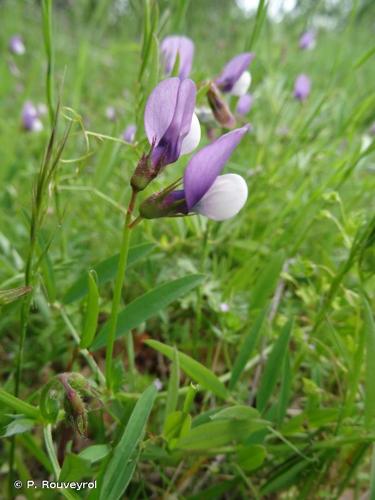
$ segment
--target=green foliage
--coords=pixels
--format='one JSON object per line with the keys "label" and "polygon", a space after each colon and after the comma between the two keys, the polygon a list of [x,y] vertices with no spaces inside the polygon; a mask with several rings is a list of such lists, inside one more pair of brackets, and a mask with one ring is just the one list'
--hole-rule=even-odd
{"label": "green foliage", "polygon": [[[51,0],[21,2],[3,0],[0,71],[1,190],[0,197],[0,498],[44,496],[39,488],[8,489],[15,479],[97,481],[96,491],[59,490],[45,494],[73,499],[176,498],[199,500],[226,498],[373,498],[375,494],[375,368],[374,285],[375,254],[374,181],[375,142],[372,130],[375,103],[373,27],[375,12],[374,2],[299,2],[293,13],[272,22],[276,2],[262,1],[247,15],[234,0],[154,0],[55,2]],[[165,61],[159,50],[161,40],[172,33],[190,36],[196,44],[191,78],[197,83],[197,109],[207,106],[206,89],[229,59],[245,50],[256,53],[251,65],[253,106],[247,117],[236,116],[238,126],[248,122],[254,125],[223,170],[242,175],[249,187],[248,203],[234,219],[220,223],[192,217],[137,222],[130,230],[123,220],[136,220],[139,202],[181,178],[191,154],[168,166],[138,198],[131,215],[126,210],[132,195],[128,182],[140,157],[151,150],[144,132],[144,110],[149,93],[164,76]],[[41,133],[26,132],[21,125],[22,106],[28,100],[48,106]],[[294,80],[302,72],[312,79],[311,95],[302,104],[293,98]],[[316,30],[316,48],[301,52],[297,39],[306,28]],[[7,52],[10,36],[22,34],[27,52],[22,56]],[[107,340],[115,294],[118,304],[112,357]],[[136,123],[136,143],[128,144],[121,139],[124,128]],[[132,246],[120,255],[121,229]],[[223,96],[234,115],[238,98]],[[200,148],[210,142],[203,124]],[[171,74],[176,76],[181,59],[177,54]],[[115,120],[106,119],[109,105],[115,109]],[[209,132],[218,136],[225,131],[217,127]]]}

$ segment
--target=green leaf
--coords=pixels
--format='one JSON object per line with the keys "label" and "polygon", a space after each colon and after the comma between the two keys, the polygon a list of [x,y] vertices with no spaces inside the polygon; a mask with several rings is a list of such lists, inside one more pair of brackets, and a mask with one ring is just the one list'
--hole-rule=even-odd
{"label": "green leaf", "polygon": [[163,429],[163,435],[166,441],[170,442],[174,438],[181,437],[187,434],[191,427],[191,420],[192,420],[190,415],[181,411],[176,411],[169,414],[165,422]]}
{"label": "green leaf", "polygon": [[283,360],[287,353],[288,344],[293,325],[293,320],[290,320],[284,327],[280,335],[275,343],[266,363],[264,371],[261,378],[260,385],[257,395],[257,407],[261,413],[264,411],[270,397],[276,385],[279,374],[283,366]]}
{"label": "green leaf", "polygon": [[188,434],[180,438],[176,444],[176,448],[180,449],[197,450],[203,450],[215,448],[227,445],[233,442],[240,442],[246,439],[254,432],[267,426],[268,422],[259,419],[237,420],[222,419],[218,420],[192,428]]}
{"label": "green leaf", "polygon": [[249,445],[247,446],[241,446],[237,448],[237,452],[238,464],[246,471],[250,471],[255,469],[261,466],[266,456],[266,450],[264,446],[258,445]]}
{"label": "green leaf", "polygon": [[26,286],[22,286],[20,287],[14,288],[6,290],[0,290],[0,306],[3,305],[8,304],[17,300],[21,298],[26,295],[32,291],[32,287],[30,286],[24,287]]}
{"label": "green leaf", "polygon": [[[114,279],[118,266],[119,254],[117,254],[107,259],[106,259],[92,267],[97,276],[99,287]],[[67,291],[63,298],[63,303],[68,304],[78,300],[87,295],[88,291],[87,273],[85,272],[80,275],[79,277]],[[128,262],[127,266],[128,268],[133,265],[138,261],[148,255],[153,250],[154,246],[153,244],[145,243],[130,248],[128,258]]]}
{"label": "green leaf", "polygon": [[94,338],[97,328],[98,319],[99,311],[99,293],[97,285],[95,279],[95,271],[89,271],[88,276],[88,294],[87,305],[84,324],[83,330],[80,343],[80,348],[88,348],[91,344]]}
{"label": "green leaf", "polygon": [[130,481],[136,465],[136,459],[139,455],[138,450],[139,445],[144,436],[145,428],[155,400],[157,392],[155,385],[151,384],[143,393],[137,402],[121,437],[115,448],[106,468],[101,486],[99,500],[117,500],[122,497]]}
{"label": "green leaf", "polygon": [[366,344],[366,361],[365,384],[366,389],[365,394],[365,423],[368,428],[372,427],[372,422],[375,416],[375,386],[374,382],[375,378],[375,365],[374,361],[375,357],[375,326],[372,312],[367,300],[363,297],[364,313],[364,332]]}
{"label": "green leaf", "polygon": [[227,419],[242,420],[247,420],[256,418],[260,418],[259,412],[254,408],[248,406],[242,405],[235,405],[221,410],[216,413],[212,416],[211,415],[211,420]]}
{"label": "green leaf", "polygon": [[[178,352],[178,356],[180,367],[189,377],[198,383],[204,388],[210,391],[222,399],[226,399],[228,395],[225,387],[221,381],[215,376],[213,372],[200,363],[196,361],[184,353]],[[144,342],[173,361],[174,352],[174,348],[166,345],[158,341],[152,340],[148,340]]]}
{"label": "green leaf", "polygon": [[22,418],[17,418],[9,423],[5,428],[3,434],[0,435],[3,437],[9,437],[17,434],[21,434],[23,433],[31,430],[35,424],[35,421],[30,419],[24,418],[20,417]]}
{"label": "green leaf", "polygon": [[244,369],[248,360],[252,353],[258,341],[266,315],[268,307],[265,307],[258,315],[253,326],[245,337],[238,354],[235,360],[233,368],[231,373],[231,377],[229,383],[229,388],[230,390],[234,388]]}
{"label": "green leaf", "polygon": [[[152,290],[137,298],[123,309],[118,316],[116,336],[119,337],[161,311],[171,303],[186,294],[201,283],[204,279],[204,275],[190,275],[158,286]],[[106,345],[108,329],[107,323],[95,339],[91,349],[96,350]]]}
{"label": "green leaf", "polygon": [[285,260],[285,253],[282,250],[274,255],[257,280],[256,284],[251,293],[250,308],[251,310],[255,310],[263,308],[268,300],[269,297],[277,284],[282,267]]}
{"label": "green leaf", "polygon": [[59,481],[79,481],[85,477],[88,477],[90,474],[90,462],[80,456],[71,453],[66,455],[59,477]]}
{"label": "green leaf", "polygon": [[165,419],[171,413],[175,411],[177,407],[178,399],[179,377],[180,379],[179,368],[179,362],[178,353],[176,348],[173,349],[173,355],[171,371],[169,379],[167,396],[166,400]]}
{"label": "green leaf", "polygon": [[109,446],[105,444],[99,444],[97,445],[93,445],[86,448],[79,453],[79,456],[84,459],[90,462],[91,463],[95,463],[100,461],[104,458],[109,454],[110,450]]}

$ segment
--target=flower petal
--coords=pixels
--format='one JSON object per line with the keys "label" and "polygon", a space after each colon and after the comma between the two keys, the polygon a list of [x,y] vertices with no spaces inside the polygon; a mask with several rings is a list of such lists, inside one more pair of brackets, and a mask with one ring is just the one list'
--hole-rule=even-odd
{"label": "flower petal", "polygon": [[237,103],[236,110],[239,115],[246,115],[250,110],[252,106],[253,102],[253,96],[250,94],[246,94],[242,96],[241,96],[238,101]]}
{"label": "flower petal", "polygon": [[152,160],[155,165],[160,162],[165,165],[175,162],[179,157],[181,153],[182,140],[188,135],[191,128],[193,115],[195,106],[196,91],[196,87],[193,81],[189,79],[182,80],[176,79],[179,83],[177,96],[174,113],[168,128],[160,139],[152,153]]}
{"label": "flower petal", "polygon": [[217,177],[221,172],[232,153],[248,130],[248,126],[236,129],[222,136],[211,144],[205,147],[193,156],[186,168],[184,175],[184,187],[187,205],[190,210],[197,204],[210,188]]}
{"label": "flower petal", "polygon": [[240,96],[245,95],[249,88],[252,80],[251,75],[249,71],[244,71],[240,77],[235,83],[232,88],[230,92],[230,94],[236,96]]}
{"label": "flower petal", "polygon": [[199,120],[196,114],[193,113],[190,130],[189,132],[182,141],[181,152],[180,154],[183,155],[191,153],[199,144],[201,137],[201,129]]}
{"label": "flower petal", "polygon": [[224,68],[220,75],[216,80],[216,83],[223,92],[230,92],[234,85],[251,63],[255,56],[253,53],[247,52],[248,53],[243,53],[236,56],[227,63]]}
{"label": "flower petal", "polygon": [[196,206],[192,207],[194,211],[211,219],[217,221],[222,221],[233,217],[240,211],[246,202],[248,195],[248,188],[246,182],[240,175],[234,174],[227,174],[217,177],[213,184]]}
{"label": "flower petal", "polygon": [[191,71],[192,64],[194,53],[194,44],[190,38],[183,36],[177,36],[169,36],[164,39],[161,45],[161,50],[165,60],[165,70],[167,74],[170,74],[175,64],[177,55],[179,56],[179,78],[184,79],[188,77]]}
{"label": "flower petal", "polygon": [[179,78],[175,77],[166,79],[159,83],[151,93],[147,101],[145,109],[144,120],[145,130],[150,144],[154,141],[158,142],[163,136],[170,125],[175,112],[177,97],[180,84]]}

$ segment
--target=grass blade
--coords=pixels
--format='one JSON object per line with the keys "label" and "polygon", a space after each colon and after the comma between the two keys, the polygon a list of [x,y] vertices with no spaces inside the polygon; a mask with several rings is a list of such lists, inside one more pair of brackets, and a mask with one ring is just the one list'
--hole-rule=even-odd
{"label": "grass blade", "polygon": [[[116,446],[106,468],[104,475],[99,497],[100,500],[117,500],[122,497],[130,481],[135,468],[135,455],[145,432],[145,428],[155,400],[157,392],[156,386],[152,383],[146,390],[137,402],[119,442]],[[133,459],[133,463],[129,462]]]}

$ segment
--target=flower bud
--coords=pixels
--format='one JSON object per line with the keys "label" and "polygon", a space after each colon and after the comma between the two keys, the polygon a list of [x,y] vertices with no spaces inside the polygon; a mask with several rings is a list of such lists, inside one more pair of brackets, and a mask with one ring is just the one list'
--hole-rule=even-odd
{"label": "flower bud", "polygon": [[183,190],[172,191],[168,189],[152,195],[141,203],[139,210],[141,218],[152,219],[164,217],[169,217],[179,215],[186,215],[188,211],[185,200],[185,194]]}
{"label": "flower bud", "polygon": [[151,152],[147,154],[143,154],[139,161],[131,179],[131,185],[134,191],[138,192],[144,190],[152,180],[156,177],[158,173],[158,169],[154,167],[152,163],[151,156],[152,148]]}
{"label": "flower bud", "polygon": [[230,110],[227,104],[223,98],[217,86],[212,81],[207,94],[208,101],[214,115],[219,124],[226,128],[233,128],[236,123],[235,119]]}

